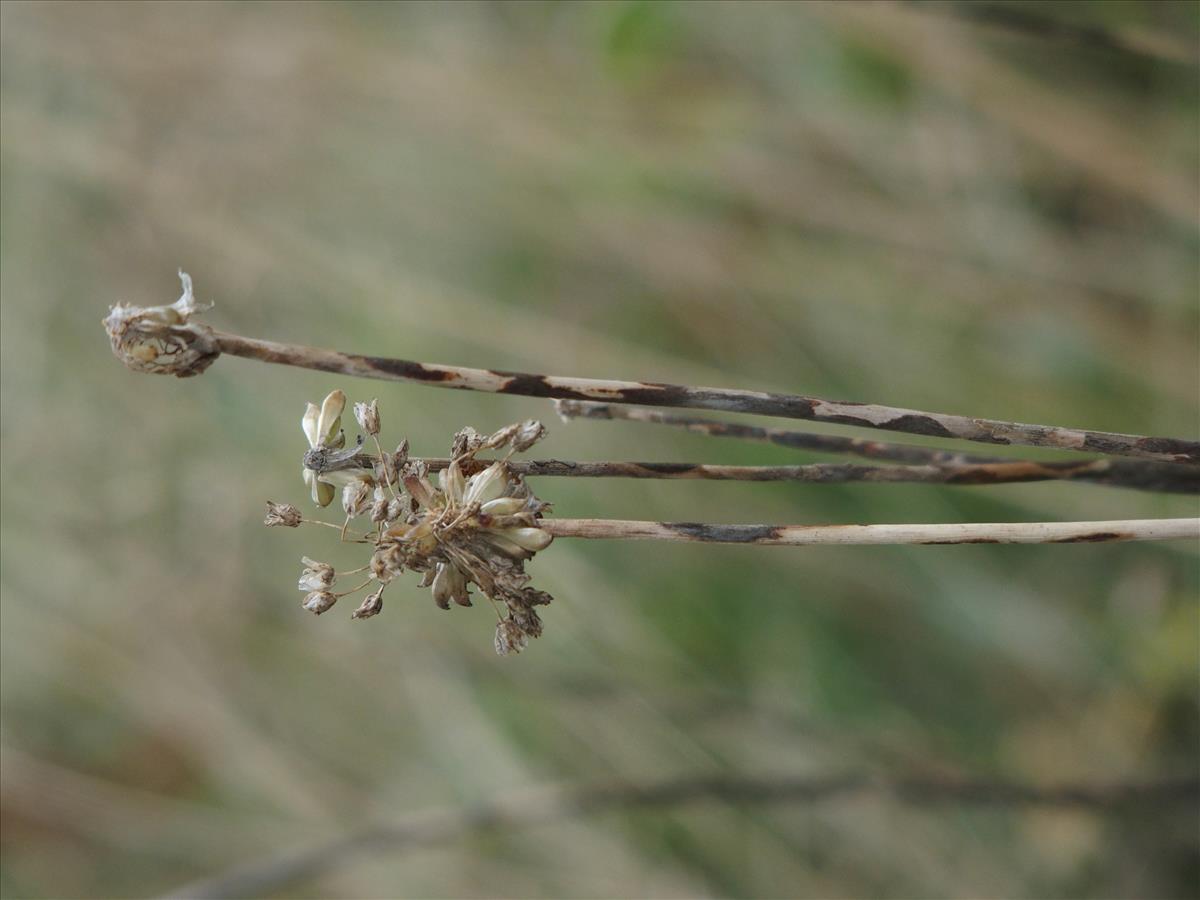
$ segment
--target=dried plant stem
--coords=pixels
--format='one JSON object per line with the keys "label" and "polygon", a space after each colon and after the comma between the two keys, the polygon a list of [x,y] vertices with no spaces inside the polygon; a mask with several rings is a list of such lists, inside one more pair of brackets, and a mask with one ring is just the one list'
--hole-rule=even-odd
{"label": "dried plant stem", "polygon": [[[802,465],[752,466],[680,463],[610,461],[591,462],[552,460],[509,461],[512,472],[524,476],[566,476],[604,478],[724,480],[743,481],[786,481],[833,484],[848,483],[918,483],[968,486],[1063,480],[1175,493],[1200,494],[1200,467],[1129,461],[1038,462],[1026,461],[947,465],[881,466],[827,463]],[[447,468],[449,459],[435,458],[421,460],[433,471]],[[463,467],[468,475],[488,465],[487,461],[476,461]]]}
{"label": "dried plant stem", "polygon": [[733,438],[771,443],[790,448],[825,453],[845,454],[894,462],[919,465],[949,465],[980,464],[1017,461],[1008,457],[974,454],[923,446],[759,426],[667,412],[651,408],[586,401],[554,400],[555,410],[564,421],[579,418],[606,420],[622,420],[665,425],[708,436]]}
{"label": "dried plant stem", "polygon": [[686,777],[645,784],[617,783],[524,790],[475,807],[424,810],[307,848],[256,861],[210,878],[184,885],[167,895],[174,898],[225,898],[268,895],[303,880],[311,880],[364,854],[398,853],[412,848],[437,846],[491,833],[505,833],[609,811],[677,808],[703,802],[761,806],[791,804],[814,805],[869,795],[921,808],[948,805],[1010,809],[1033,808],[1073,809],[1105,814],[1193,807],[1200,797],[1200,781],[1191,777],[1107,784],[1071,783],[1036,785],[1001,780],[925,777],[880,778],[863,773],[830,776],[762,777],[728,775]]}
{"label": "dried plant stem", "polygon": [[830,401],[803,396],[742,390],[614,380],[599,380],[460,367],[360,355],[249,338],[213,330],[196,323],[172,330],[174,340],[190,340],[204,356],[203,366],[185,370],[181,375],[203,370],[219,353],[358,377],[411,382],[448,388],[548,398],[717,410],[804,419],[986,443],[1048,447],[1164,461],[1200,463],[1200,442],[1166,437],[1151,437],[967,417],[870,404]]}
{"label": "dried plant stem", "polygon": [[1156,519],[1075,522],[893,524],[859,525],[797,525],[717,524],[595,519],[552,519],[544,519],[539,526],[556,537],[650,540],[713,543],[787,545],[977,544],[982,543],[1079,543],[1200,539],[1200,518]]}

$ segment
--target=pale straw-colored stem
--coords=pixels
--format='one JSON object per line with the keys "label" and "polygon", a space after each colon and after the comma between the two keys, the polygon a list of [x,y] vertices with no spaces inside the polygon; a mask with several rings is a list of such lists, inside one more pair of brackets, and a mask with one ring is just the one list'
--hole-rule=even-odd
{"label": "pale straw-colored stem", "polygon": [[548,518],[539,523],[539,527],[559,538],[646,540],[711,543],[779,545],[895,545],[1091,543],[1133,541],[1200,540],[1200,518],[1154,519],[1072,522],[889,524],[861,525],[795,525],[719,524],[596,519],[572,519]]}

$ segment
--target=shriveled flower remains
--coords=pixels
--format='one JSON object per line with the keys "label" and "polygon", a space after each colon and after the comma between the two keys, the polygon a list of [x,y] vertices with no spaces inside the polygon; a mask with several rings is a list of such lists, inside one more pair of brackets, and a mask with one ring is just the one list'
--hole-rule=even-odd
{"label": "shriveled flower remains", "polygon": [[[340,488],[345,521],[340,525],[306,519],[294,505],[269,502],[265,525],[293,527],[306,523],[339,528],[343,539],[370,545],[374,549],[366,566],[340,574],[370,573],[361,585],[341,593],[332,590],[338,573],[331,566],[305,557],[299,588],[306,593],[302,606],[317,614],[325,613],[342,597],[376,585],[351,616],[361,620],[380,613],[385,587],[406,570],[420,573],[439,607],[471,606],[471,584],[488,597],[499,617],[494,646],[499,655],[520,651],[543,631],[536,607],[550,603],[551,595],[531,587],[523,564],[551,543],[552,536],[538,525],[549,505],[535,497],[521,476],[512,472],[506,461],[512,453],[525,451],[544,436],[545,428],[535,420],[514,424],[485,437],[468,427],[454,436],[449,465],[439,473],[437,487],[430,479],[427,464],[409,457],[407,440],[392,453],[384,452],[378,438],[380,423],[377,401],[355,404],[354,413],[363,435],[348,449],[340,422],[347,398],[341,390],[330,393],[320,406],[308,404],[301,426],[310,446],[303,459],[303,477],[317,506],[329,506]],[[367,517],[372,525],[365,535],[347,533],[351,521]],[[506,450],[505,457],[492,461],[478,460],[477,453]],[[377,454],[363,449],[369,434]]]}

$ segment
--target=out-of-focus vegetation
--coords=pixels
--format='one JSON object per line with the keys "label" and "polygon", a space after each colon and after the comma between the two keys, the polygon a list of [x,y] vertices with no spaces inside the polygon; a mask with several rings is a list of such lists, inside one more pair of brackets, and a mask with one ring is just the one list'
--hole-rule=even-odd
{"label": "out-of-focus vegetation", "polygon": [[[784,463],[810,456],[625,423],[556,423],[544,402],[362,382],[226,358],[191,381],[133,375],[113,360],[98,321],[112,302],[171,302],[182,264],[224,330],[370,353],[494,367],[780,390],[1017,420],[1195,437],[1198,431],[1198,6],[1194,3],[1021,3],[1020,10],[1130,38],[1125,49],[1005,28],[941,4],[95,4],[3,4],[1,177],[3,859],[3,896],[138,896],[424,806],[469,803],[521,785],[704,772],[923,771],[1105,780],[1194,771],[1198,746],[1196,548],[1183,545],[903,548],[711,548],[561,541],[530,564],[538,585],[554,593],[544,636],[518,658],[495,657],[489,609],[440,611],[414,583],[390,590],[379,618],[352,623],[348,605],[318,619],[299,609],[299,555],[350,562],[323,534],[261,527],[265,499],[302,501],[300,412],[333,387],[380,400],[386,434],[432,456],[466,423],[483,430],[538,415],[552,428],[540,452],[562,458]],[[288,890],[303,896],[1174,896],[1194,893],[1200,869],[1195,815],[922,810],[866,799],[811,808],[722,808],[616,815],[396,856],[378,852]],[[561,515],[793,523],[1117,518],[1196,514],[1195,500],[1059,483],[992,488],[556,481],[537,484]]]}

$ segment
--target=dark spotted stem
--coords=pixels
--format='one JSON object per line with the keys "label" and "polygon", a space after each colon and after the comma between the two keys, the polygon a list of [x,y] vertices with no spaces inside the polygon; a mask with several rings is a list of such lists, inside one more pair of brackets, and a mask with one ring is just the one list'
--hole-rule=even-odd
{"label": "dark spotted stem", "polygon": [[[952,451],[923,446],[759,426],[674,413],[650,408],[578,401],[555,400],[555,410],[564,421],[575,419],[622,420],[671,426],[702,435],[764,442],[799,450],[852,455],[920,467],[924,471],[900,469],[899,474],[857,477],[848,473],[844,480],[908,481],[930,483],[965,484],[1009,483],[1024,481],[1067,480],[1168,493],[1200,493],[1200,467],[1136,460],[1073,462],[1041,462]],[[814,474],[811,480],[838,480],[835,471],[826,479]],[[930,467],[936,467],[936,474],[930,474]],[[871,472],[871,467],[858,467]]]}
{"label": "dark spotted stem", "polygon": [[723,411],[812,420],[992,444],[1048,447],[1174,462],[1200,463],[1200,442],[1167,437],[1151,437],[982,419],[861,403],[837,402],[802,396],[731,389],[681,386],[671,384],[574,378],[421,363],[406,360],[367,356],[248,338],[208,329],[206,336],[214,342],[219,352],[264,361],[359,377],[412,382],[456,389],[547,398]]}
{"label": "dark spotted stem", "polygon": [[555,537],[568,538],[655,540],[685,542],[775,545],[903,545],[1092,543],[1133,541],[1200,540],[1200,518],[1072,522],[900,524],[852,525],[784,525],[720,524],[592,519],[546,519],[538,524]]}
{"label": "dark spotted stem", "polygon": [[[602,478],[722,480],[769,482],[784,481],[831,484],[856,483],[915,483],[972,486],[1061,480],[1076,481],[1164,492],[1200,494],[1200,467],[1133,461],[1096,460],[1076,462],[1039,462],[1019,461],[953,465],[883,466],[827,463],[802,465],[752,466],[682,463],[610,461],[591,462],[554,460],[508,461],[508,467],[521,476],[565,476]],[[475,460],[463,464],[467,475],[484,469],[491,461]],[[423,459],[433,472],[448,467],[449,459]]]}

